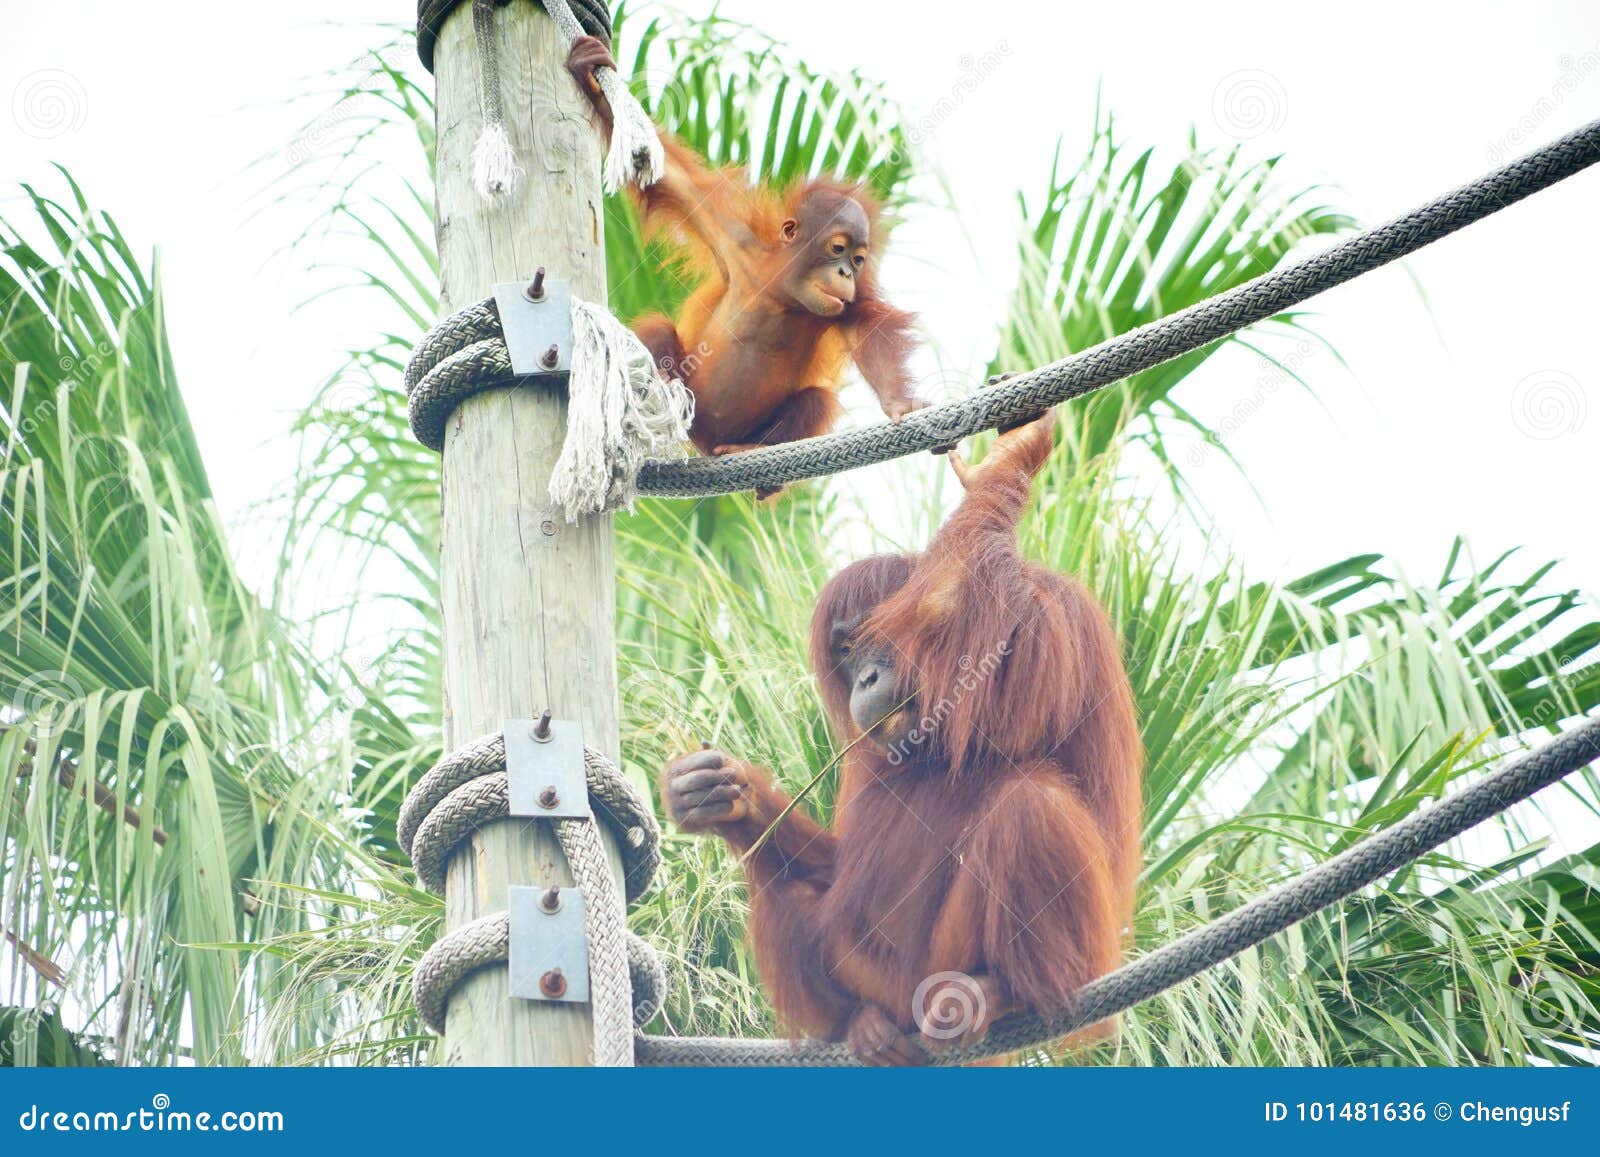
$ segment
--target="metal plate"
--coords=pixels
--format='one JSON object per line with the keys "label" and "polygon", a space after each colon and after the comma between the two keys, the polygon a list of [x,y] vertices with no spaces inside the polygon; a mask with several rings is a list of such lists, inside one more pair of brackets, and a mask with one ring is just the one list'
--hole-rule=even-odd
{"label": "metal plate", "polygon": [[[588,800],[581,726],[576,721],[551,719],[549,739],[541,741],[535,737],[537,722],[529,719],[511,719],[504,722],[510,814],[518,817],[588,818],[592,815]],[[554,792],[553,803],[546,792]]]}
{"label": "metal plate", "polygon": [[[510,945],[509,950],[509,982],[512,997],[569,1003],[583,1003],[589,1000],[590,985],[585,922],[585,898],[577,887],[561,887],[559,908],[551,914],[540,906],[547,887],[511,886],[509,890]],[[540,987],[543,976],[558,969],[566,989],[558,996],[549,995]]]}
{"label": "metal plate", "polygon": [[[496,284],[495,295],[504,339],[510,354],[513,370],[518,375],[564,373],[570,370],[573,342],[570,287],[568,281],[546,277],[543,284],[544,296],[538,302],[530,301],[525,292],[532,279],[518,282]],[[557,349],[555,366],[546,365],[542,359],[553,344]]]}

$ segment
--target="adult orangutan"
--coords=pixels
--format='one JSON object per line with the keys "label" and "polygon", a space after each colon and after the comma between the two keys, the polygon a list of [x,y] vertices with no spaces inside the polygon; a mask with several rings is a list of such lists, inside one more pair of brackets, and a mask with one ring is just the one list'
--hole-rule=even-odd
{"label": "adult orangutan", "polygon": [[831,724],[847,744],[834,828],[825,830],[797,809],[779,819],[789,801],[764,771],[718,749],[690,753],[666,765],[661,782],[666,810],[684,831],[719,835],[745,857],[755,951],[764,982],[787,1031],[847,1042],[863,1062],[879,1064],[918,1063],[933,1049],[975,1042],[998,1017],[1015,1010],[1058,1012],[1077,987],[1117,966],[1131,914],[1140,854],[1142,752],[1132,697],[1115,635],[1097,601],[1078,581],[1021,559],[1014,533],[1032,481],[1053,447],[1053,417],[1048,415],[1001,435],[979,466],[951,456],[967,495],[923,554],[867,557],[840,572],[823,589],[812,619],[811,658]]}
{"label": "adult orangutan", "polygon": [[[664,132],[665,175],[637,197],[648,225],[678,230],[704,280],[682,307],[676,323],[660,313],[640,318],[633,327],[665,373],[679,377],[696,397],[691,439],[702,453],[718,454],[827,433],[842,410],[835,396],[852,361],[893,421],[926,404],[912,397],[906,359],[915,344],[912,315],[888,305],[877,293],[873,260],[878,206],[862,187],[817,178],[781,195],[750,186],[737,173],[708,170],[690,149]],[[567,66],[594,103],[609,137],[612,114],[593,76],[597,66],[616,67],[604,44],[591,36],[574,40]]]}

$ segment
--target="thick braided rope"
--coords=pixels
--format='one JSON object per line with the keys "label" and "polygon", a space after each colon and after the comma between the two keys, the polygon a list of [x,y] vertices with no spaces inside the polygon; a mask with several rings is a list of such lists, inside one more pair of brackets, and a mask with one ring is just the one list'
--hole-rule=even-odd
{"label": "thick braided rope", "polygon": [[1202,347],[1425,246],[1600,161],[1600,124],[1598,120],[1388,223],[1347,238],[1319,254],[1274,271],[1175,314],[1113,338],[1086,351],[952,403],[912,413],[899,421],[720,457],[646,462],[637,481],[639,493],[661,496],[703,496],[769,487],[838,472],[944,446],[985,429],[1008,425]]}
{"label": "thick braided rope", "polygon": [[628,933],[623,901],[613,883],[594,819],[557,819],[555,829],[576,883],[585,898],[585,925],[589,958],[590,1003],[593,1015],[594,1064],[599,1067],[630,1067],[634,1064],[633,1010],[628,961]]}
{"label": "thick braided rope", "polygon": [[[595,1063],[604,1067],[633,1064],[633,1027],[646,1022],[660,1005],[665,989],[664,972],[653,950],[626,929],[624,901],[614,888],[596,822],[604,819],[618,832],[628,901],[645,892],[659,863],[659,829],[649,804],[603,754],[584,748],[586,780],[595,819],[557,819],[556,831],[577,885],[585,897],[585,929],[589,947],[590,1002],[594,1019]],[[442,892],[447,862],[461,842],[486,824],[510,817],[504,738],[500,733],[481,738],[442,758],[407,794],[396,828],[401,843],[411,857],[419,877],[430,890]],[[498,913],[471,923],[440,939],[419,962],[413,983],[417,1003],[426,1023],[441,1031],[450,992],[471,971],[508,959],[509,914]]]}
{"label": "thick braided rope", "polygon": [[[469,0],[419,0],[417,23],[417,50],[422,63],[431,73],[434,68],[434,54],[439,33],[444,21],[457,5]],[[605,0],[568,0],[584,32],[610,44],[612,31],[612,20]],[[512,0],[495,0],[500,7]]]}
{"label": "thick braided rope", "polygon": [[[414,973],[414,999],[426,1025],[435,1032],[444,1032],[449,996],[465,977],[481,968],[507,964],[509,957],[509,913],[501,910],[478,919],[437,940],[423,956]],[[633,1025],[642,1026],[657,1014],[666,996],[666,973],[657,952],[649,943],[630,931],[626,941],[627,964],[633,1001]]]}
{"label": "thick braided rope", "polygon": [[482,71],[481,87],[483,105],[482,112],[486,124],[497,125],[503,122],[503,112],[498,57],[494,36],[493,1],[476,0],[473,6],[473,20],[479,66]]}
{"label": "thick braided rope", "polygon": [[491,297],[467,307],[443,319],[427,332],[414,350],[405,372],[404,389],[409,397],[428,373],[449,356],[476,342],[502,338],[501,327],[496,299]]}
{"label": "thick braided rope", "polygon": [[[426,888],[442,892],[445,866],[458,843],[489,822],[509,817],[509,787],[505,769],[504,735],[494,732],[445,755],[406,795],[397,823],[397,834]],[[603,754],[585,747],[585,773],[592,809],[616,831],[624,867],[626,898],[630,904],[647,890],[660,863],[660,830],[650,804]]]}
{"label": "thick braided rope", "polygon": [[[1367,837],[1343,852],[1230,913],[1084,986],[1070,1007],[1057,1016],[1017,1015],[998,1022],[978,1046],[935,1055],[935,1064],[955,1064],[1040,1047],[1124,1011],[1299,922],[1403,866],[1600,757],[1600,715],[1583,722],[1541,748],[1493,772],[1466,788],[1433,804],[1384,831]],[[783,1066],[846,1066],[856,1063],[845,1045],[837,1043],[640,1036],[635,1055],[640,1065]]]}
{"label": "thick braided rope", "polygon": [[408,400],[409,423],[414,435],[426,446],[436,452],[443,451],[446,425],[452,412],[465,398],[493,389],[546,377],[558,382],[560,374],[536,375],[520,379],[513,371],[510,355],[502,337],[478,341],[450,355],[425,377],[411,393]]}

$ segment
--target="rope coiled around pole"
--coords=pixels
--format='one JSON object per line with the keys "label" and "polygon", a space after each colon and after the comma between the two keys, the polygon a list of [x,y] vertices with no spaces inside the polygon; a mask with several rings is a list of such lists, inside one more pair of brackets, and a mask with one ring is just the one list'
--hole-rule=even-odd
{"label": "rope coiled around pole", "polygon": [[[665,975],[655,951],[626,929],[624,903],[644,894],[660,864],[660,831],[649,803],[605,756],[585,747],[585,773],[594,819],[555,819],[556,832],[578,888],[584,893],[597,1066],[633,1064],[633,1032],[659,1009],[665,993]],[[397,824],[397,834],[426,888],[442,892],[448,861],[465,838],[486,825],[510,817],[504,736],[496,732],[443,757],[407,794]],[[450,932],[434,944],[418,963],[413,983],[417,1006],[429,1028],[443,1032],[449,995],[462,978],[476,970],[509,960],[509,913],[500,911]],[[606,822],[617,835],[624,866],[625,897],[615,889],[595,823]]]}
{"label": "rope coiled around pole", "polygon": [[[1210,923],[1082,987],[1072,1005],[1056,1016],[1015,1015],[999,1021],[976,1047],[933,1054],[934,1064],[959,1064],[1048,1045],[1077,1030],[1113,1017],[1294,925],[1600,758],[1600,715],[1583,722],[1542,747],[1498,769],[1468,787],[1359,842],[1334,857]],[[849,1066],[857,1063],[845,1044],[832,1042],[641,1036],[636,1043],[636,1062],[641,1065],[714,1066]]]}
{"label": "rope coiled around pole", "polygon": [[[434,71],[434,54],[440,30],[445,20],[456,7],[469,0],[419,0],[416,32],[418,56],[428,72]],[[584,32],[610,44],[612,36],[612,20],[606,0],[567,0]],[[512,0],[493,0],[498,7],[508,5]]]}
{"label": "rope coiled around pole", "polygon": [[[501,911],[481,917],[436,942],[419,962],[414,983],[414,999],[425,1023],[436,1032],[443,1032],[448,999],[459,981],[478,969],[509,963],[509,912]],[[627,941],[627,963],[632,991],[634,1025],[647,1024],[660,1008],[666,992],[666,973],[657,953],[641,938],[631,935]]]}

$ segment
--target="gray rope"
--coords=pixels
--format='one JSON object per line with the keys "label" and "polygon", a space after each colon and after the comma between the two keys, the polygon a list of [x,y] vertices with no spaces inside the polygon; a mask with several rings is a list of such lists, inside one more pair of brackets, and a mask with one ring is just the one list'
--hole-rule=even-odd
{"label": "gray rope", "polygon": [[[1043,1046],[1124,1011],[1269,938],[1394,871],[1600,757],[1600,716],[1596,716],[1464,789],[1429,806],[1226,915],[1082,987],[1072,1005],[1057,1016],[1016,1015],[1000,1020],[977,1046],[933,1055],[934,1064],[957,1064]],[[784,1066],[848,1066],[856,1063],[846,1045],[832,1042],[641,1036],[635,1046],[639,1065]]]}
{"label": "gray rope", "polygon": [[634,1064],[633,1010],[628,961],[629,939],[623,902],[612,879],[594,818],[556,820],[556,832],[577,886],[585,898],[585,928],[589,957],[590,1004],[593,1018],[594,1064],[599,1067],[630,1067]]}
{"label": "gray rope", "polygon": [[[406,795],[397,822],[397,836],[426,887],[437,893],[443,890],[445,864],[460,842],[487,823],[510,817],[503,734],[494,732],[444,756]],[[585,773],[592,808],[617,832],[624,867],[627,902],[634,902],[647,890],[660,864],[660,830],[650,804],[602,753],[585,748]]]}
{"label": "gray rope", "polygon": [[423,378],[447,357],[478,341],[502,338],[497,302],[491,297],[467,307],[443,319],[427,332],[414,350],[405,372],[404,387],[408,397],[412,395]]}
{"label": "gray rope", "polygon": [[[1233,289],[1045,367],[1018,375],[966,398],[909,414],[901,420],[719,457],[646,461],[638,477],[639,493],[665,497],[693,497],[767,488],[945,447],[981,430],[1015,425],[1055,405],[1105,387],[1207,345],[1395,260],[1600,162],[1600,121],[1596,121],[1390,222],[1352,236],[1307,259],[1267,273]],[[465,396],[546,376],[520,379],[512,373],[492,301],[480,302],[439,323],[420,343],[405,376],[412,430],[425,445],[440,451],[449,415]]]}
{"label": "gray rope", "polygon": [[[665,994],[665,973],[651,948],[627,930],[623,899],[614,887],[595,821],[604,820],[618,833],[628,902],[645,893],[659,864],[659,829],[649,803],[605,756],[585,747],[585,772],[594,819],[558,819],[555,829],[576,883],[584,896],[596,1066],[625,1066],[633,1064],[633,1029],[653,1017]],[[499,733],[481,738],[443,757],[407,794],[397,824],[397,833],[425,887],[442,892],[448,861],[463,841],[487,824],[510,817],[504,737]],[[479,919],[441,938],[419,961],[413,980],[416,1002],[426,1024],[442,1032],[449,996],[461,979],[473,971],[509,959],[509,914],[502,912]]]}
{"label": "gray rope", "polygon": [[[416,32],[418,55],[425,68],[431,73],[434,68],[434,54],[439,33],[446,18],[463,0],[419,0]],[[583,30],[609,44],[611,40],[612,20],[605,0],[569,0]],[[498,7],[508,4],[511,0],[494,0]]]}
{"label": "gray rope", "polygon": [[414,434],[426,447],[442,453],[447,422],[458,404],[466,398],[492,389],[544,379],[554,383],[560,380],[560,374],[540,375],[521,379],[513,373],[509,352],[502,338],[497,337],[491,340],[479,341],[452,354],[420,382],[410,396],[408,403],[409,423]]}
{"label": "gray rope", "polygon": [[498,53],[495,37],[494,10],[497,0],[472,0],[472,17],[480,67],[480,91],[481,113],[485,126],[504,126]]}
{"label": "gray rope", "polygon": [[[479,969],[509,963],[509,912],[501,911],[486,915],[437,940],[422,957],[414,976],[414,997],[425,1024],[436,1033],[444,1032],[449,996],[464,978]],[[626,944],[626,957],[632,993],[634,1028],[642,1027],[660,1011],[667,988],[666,971],[656,950],[642,938],[629,931]]]}

